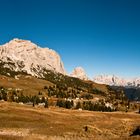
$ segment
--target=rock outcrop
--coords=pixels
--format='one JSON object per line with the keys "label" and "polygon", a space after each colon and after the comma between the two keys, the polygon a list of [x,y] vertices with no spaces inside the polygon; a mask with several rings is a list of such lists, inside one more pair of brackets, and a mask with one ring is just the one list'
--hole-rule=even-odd
{"label": "rock outcrop", "polygon": [[117,86],[130,87],[140,87],[140,78],[136,78],[128,79],[122,78],[118,76],[112,75],[99,75],[95,77],[94,76],[93,81],[100,84],[105,84],[113,86]]}
{"label": "rock outcrop", "polygon": [[9,43],[3,44],[5,45],[0,46],[0,65],[1,63],[4,68],[7,68],[13,71],[19,71],[19,72],[23,71],[27,73],[27,74],[31,74],[32,76],[43,77],[43,73],[45,69],[64,74],[66,74],[63,64],[59,55],[55,51],[48,48],[42,48],[38,46],[30,41],[18,39],[13,39]]}
{"label": "rock outcrop", "polygon": [[126,86],[127,84],[127,80],[124,79],[120,77],[113,75],[99,75],[95,77],[94,76],[93,81],[100,84],[104,84],[118,86]]}
{"label": "rock outcrop", "polygon": [[88,80],[88,78],[85,71],[82,67],[76,67],[70,75],[70,76],[78,78],[84,80]]}

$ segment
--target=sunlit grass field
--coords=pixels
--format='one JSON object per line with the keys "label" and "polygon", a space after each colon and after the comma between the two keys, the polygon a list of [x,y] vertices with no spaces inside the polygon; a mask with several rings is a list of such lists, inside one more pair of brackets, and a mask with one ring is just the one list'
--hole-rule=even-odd
{"label": "sunlit grass field", "polygon": [[[0,139],[7,140],[27,140],[25,139],[32,140],[44,140],[48,139],[53,140],[68,140],[75,139],[73,140],[90,139],[97,139],[102,140],[115,139],[119,140],[130,139],[140,139],[139,137],[131,137],[129,136],[132,132],[134,128],[140,124],[140,115],[135,113],[131,113],[115,112],[111,113],[95,112],[63,109],[61,108],[51,107],[47,109],[39,107],[35,107],[24,105],[20,105],[16,103],[0,102]],[[85,126],[87,126],[87,131],[85,131]]]}

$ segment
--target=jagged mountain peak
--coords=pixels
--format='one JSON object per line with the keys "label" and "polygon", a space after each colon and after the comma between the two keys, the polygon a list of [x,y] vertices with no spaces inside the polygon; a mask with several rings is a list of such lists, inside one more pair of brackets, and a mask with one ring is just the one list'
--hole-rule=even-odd
{"label": "jagged mountain peak", "polygon": [[102,74],[104,75],[99,75],[94,77],[93,80],[95,82],[101,84],[105,84],[113,86],[117,86],[132,87],[140,87],[140,78],[136,77],[138,78],[134,78],[128,79],[113,75],[108,75]]}
{"label": "jagged mountain peak", "polygon": [[3,67],[8,68],[14,71],[24,71],[31,75],[39,77],[43,77],[43,73],[44,69],[52,70],[56,72],[58,72],[64,74],[66,73],[62,62],[60,57],[58,53],[51,49],[47,48],[42,48],[40,47],[28,40],[24,40],[16,38],[1,46],[0,47],[0,63],[4,64],[3,65]]}
{"label": "jagged mountain peak", "polygon": [[54,50],[51,49],[47,47],[41,48],[43,47],[41,47],[29,40],[25,40],[17,38],[15,38],[11,40],[7,43],[3,45],[0,45],[4,47],[8,47],[12,49],[12,48],[15,49],[20,49],[21,48],[28,51],[29,49],[33,50],[31,49],[39,49],[44,51],[45,50],[46,50],[54,54],[58,55],[58,53]]}
{"label": "jagged mountain peak", "polygon": [[7,43],[1,46],[12,49],[25,49],[25,50],[30,48],[31,49],[36,49],[38,46],[29,40],[24,40],[16,38],[15,38],[11,40]]}
{"label": "jagged mountain peak", "polygon": [[70,75],[70,76],[78,78],[84,80],[88,80],[88,78],[85,71],[82,67],[78,66],[80,67],[76,67]]}
{"label": "jagged mountain peak", "polygon": [[93,78],[93,81],[100,84],[114,85],[117,86],[126,86],[128,81],[125,79],[118,76],[113,75],[109,75],[103,74],[104,75],[99,75]]}
{"label": "jagged mountain peak", "polygon": [[25,40],[17,38],[13,38],[13,39],[8,42],[12,42],[10,43],[14,42],[18,43],[25,42],[32,42],[29,40]]}

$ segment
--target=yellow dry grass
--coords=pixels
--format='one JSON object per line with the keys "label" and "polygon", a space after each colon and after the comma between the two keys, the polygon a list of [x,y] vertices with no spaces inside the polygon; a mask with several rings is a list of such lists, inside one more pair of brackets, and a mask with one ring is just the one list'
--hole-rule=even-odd
{"label": "yellow dry grass", "polygon": [[53,85],[52,83],[46,80],[38,79],[34,77],[30,76],[20,76],[18,81],[17,79],[11,77],[7,77],[2,75],[0,75],[0,86],[2,86],[6,88],[11,88],[15,89],[20,88],[18,89],[23,89],[24,96],[25,95],[34,95],[38,94],[39,90],[40,91],[44,92],[43,91],[44,86],[48,85],[49,86]]}
{"label": "yellow dry grass", "polygon": [[[0,102],[0,139],[7,140],[17,140],[21,139],[26,140],[26,139],[31,140],[72,140],[85,140],[89,139],[93,140],[123,140],[127,139],[129,140],[140,139],[140,137],[128,137],[132,133],[132,129],[136,126],[140,125],[140,115],[132,112],[132,113],[115,112],[111,113],[95,112],[86,111],[70,110],[63,109],[61,108],[51,107],[48,109],[36,107],[34,108],[30,106],[24,105],[20,105],[16,103]],[[86,133],[83,127],[88,126],[88,130]]]}
{"label": "yellow dry grass", "polygon": [[[6,88],[21,89],[23,90],[23,94],[26,95],[37,95],[39,91],[45,94],[46,92],[46,90],[44,90],[44,86],[53,86],[54,84],[46,80],[36,78],[31,76],[27,76],[21,75],[20,74],[19,79],[16,79],[14,78],[1,75],[0,76],[0,87],[2,87],[2,86]],[[90,84],[92,84],[93,87],[106,93],[107,93],[108,90],[107,89],[106,85],[99,84],[89,81],[84,81]],[[102,98],[102,97],[103,96],[99,95],[95,95],[96,98],[96,96]]]}

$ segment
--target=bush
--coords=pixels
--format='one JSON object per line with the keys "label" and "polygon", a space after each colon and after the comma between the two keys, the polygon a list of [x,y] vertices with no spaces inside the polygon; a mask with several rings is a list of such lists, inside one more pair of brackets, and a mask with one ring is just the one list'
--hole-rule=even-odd
{"label": "bush", "polygon": [[45,106],[43,107],[48,108],[48,100],[45,101]]}
{"label": "bush", "polygon": [[80,102],[78,102],[76,106],[76,109],[78,109],[82,107]]}

